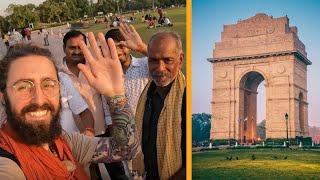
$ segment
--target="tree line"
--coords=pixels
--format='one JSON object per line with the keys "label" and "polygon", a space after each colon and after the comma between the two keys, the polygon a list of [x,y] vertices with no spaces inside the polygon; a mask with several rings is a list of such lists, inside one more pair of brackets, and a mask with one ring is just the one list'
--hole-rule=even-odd
{"label": "tree line", "polygon": [[9,31],[13,29],[21,29],[25,27],[29,26],[29,23],[33,23],[36,28],[40,23],[58,23],[75,20],[81,18],[83,18],[85,14],[89,17],[97,16],[97,12],[103,12],[104,14],[111,13],[117,13],[134,11],[144,9],[149,9],[153,7],[165,7],[173,5],[184,4],[186,3],[186,0],[94,0],[73,0],[46,0],[38,6],[31,4],[23,5],[11,4],[7,7],[6,12],[8,15],[4,17],[0,15],[0,28],[1,32],[5,32]]}
{"label": "tree line", "polygon": [[207,143],[209,142],[211,125],[211,114],[202,113],[198,113],[196,114],[192,114],[192,142],[193,146],[200,146],[204,145],[202,143],[208,144]]}

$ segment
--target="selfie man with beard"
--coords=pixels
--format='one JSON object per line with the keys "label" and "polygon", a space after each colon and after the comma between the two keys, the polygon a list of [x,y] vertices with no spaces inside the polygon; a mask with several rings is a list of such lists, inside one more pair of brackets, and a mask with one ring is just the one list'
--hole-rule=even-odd
{"label": "selfie man with beard", "polygon": [[56,68],[53,62],[51,54],[48,50],[31,45],[19,44],[10,48],[6,55],[0,63],[0,88],[4,98],[3,104],[7,113],[7,122],[0,130],[0,179],[89,179],[85,172],[83,167],[92,162],[112,162],[131,158],[136,152],[138,145],[134,135],[135,130],[132,124],[132,114],[127,104],[127,99],[124,94],[124,81],[122,76],[123,72],[117,56],[116,48],[114,43],[110,38],[107,43],[102,33],[99,34],[99,40],[102,45],[102,51],[97,45],[94,35],[89,32],[89,40],[93,51],[93,55],[82,40],[78,42],[91,68],[79,63],[78,68],[83,72],[88,81],[98,92],[106,97],[111,113],[113,125],[110,138],[97,138],[85,136],[78,133],[72,134],[62,132],[59,120],[60,104],[59,81]]}

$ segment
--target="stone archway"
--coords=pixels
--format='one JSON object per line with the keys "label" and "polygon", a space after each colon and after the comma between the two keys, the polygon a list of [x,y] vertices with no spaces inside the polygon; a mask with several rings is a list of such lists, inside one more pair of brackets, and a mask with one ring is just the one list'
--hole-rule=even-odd
{"label": "stone archway", "polygon": [[257,96],[258,92],[257,91],[258,87],[265,79],[261,73],[255,71],[251,71],[243,75],[240,81],[239,88],[239,135],[238,135],[241,143],[250,142],[254,142],[258,140],[257,129]]}
{"label": "stone archway", "polygon": [[307,87],[307,65],[311,65],[311,61],[307,59],[307,55],[304,44],[299,40],[298,35],[297,28],[289,26],[289,21],[288,17],[274,18],[265,14],[259,13],[253,17],[243,20],[231,25],[224,25],[221,35],[221,41],[215,43],[215,48],[213,51],[213,58],[209,59],[213,66],[212,112],[211,139],[233,139],[243,143],[243,137],[242,133],[246,133],[247,140],[256,138],[255,130],[247,130],[242,132],[243,120],[247,118],[247,125],[254,129],[254,126],[249,126],[256,122],[256,90],[261,81],[265,79],[266,99],[265,107],[266,109],[266,138],[286,138],[286,123],[285,114],[288,113],[288,133],[290,138],[294,138],[297,136],[308,136],[308,116]]}

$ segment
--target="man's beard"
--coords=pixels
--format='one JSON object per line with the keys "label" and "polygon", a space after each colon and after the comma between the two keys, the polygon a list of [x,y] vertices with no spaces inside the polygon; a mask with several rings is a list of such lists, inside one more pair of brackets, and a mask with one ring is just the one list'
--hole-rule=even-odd
{"label": "man's beard", "polygon": [[[38,146],[45,143],[51,143],[63,132],[61,127],[59,118],[60,106],[59,107],[57,113],[54,108],[50,103],[46,103],[41,106],[34,104],[30,104],[24,107],[19,114],[13,111],[11,107],[10,103],[7,97],[5,97],[6,104],[7,122],[10,126],[13,131],[25,144],[34,145]],[[50,123],[42,122],[44,121],[32,122],[27,122],[25,118],[25,114],[29,112],[35,111],[36,110],[47,110],[51,113],[52,117]]]}
{"label": "man's beard", "polygon": [[[157,86],[161,86],[163,87],[169,85],[173,80],[171,74],[168,72],[152,72],[150,73],[153,80],[156,85]],[[161,78],[165,78],[166,81],[164,82],[160,82],[160,83],[164,83],[163,84],[159,84],[159,82],[159,81]]]}
{"label": "man's beard", "polygon": [[84,54],[72,54],[71,60],[72,64],[76,65],[80,63],[83,64],[85,64],[85,59],[83,55]]}

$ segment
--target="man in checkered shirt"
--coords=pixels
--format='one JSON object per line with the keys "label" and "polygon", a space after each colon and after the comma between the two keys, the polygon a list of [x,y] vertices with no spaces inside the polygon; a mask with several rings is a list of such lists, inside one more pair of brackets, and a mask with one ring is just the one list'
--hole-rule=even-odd
{"label": "man in checkered shirt", "polygon": [[[125,74],[125,89],[128,100],[133,113],[135,114],[138,101],[141,94],[143,90],[148,82],[149,78],[148,61],[146,49],[146,44],[142,42],[140,36],[136,32],[136,36],[125,39],[126,33],[121,32],[125,25],[121,24],[119,30],[118,28],[109,30],[105,35],[105,39],[112,38],[116,44],[119,59],[121,63],[123,70]],[[131,50],[135,50],[145,56],[141,58],[135,57],[131,55]]]}

